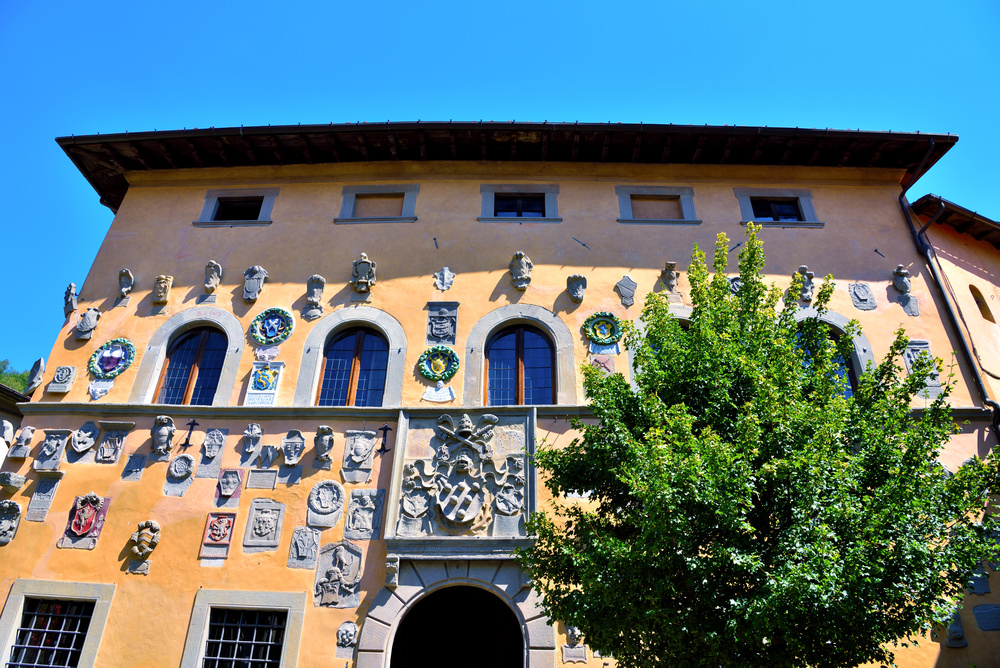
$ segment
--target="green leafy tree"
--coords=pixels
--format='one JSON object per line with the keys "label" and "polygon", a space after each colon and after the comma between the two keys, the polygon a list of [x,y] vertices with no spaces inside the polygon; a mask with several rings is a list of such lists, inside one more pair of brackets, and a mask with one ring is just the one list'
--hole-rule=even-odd
{"label": "green leafy tree", "polygon": [[[941,361],[921,357],[907,375],[900,362],[908,340],[899,330],[884,361],[860,376],[852,395],[842,369],[858,325],[836,339],[817,318],[795,321],[801,276],[784,295],[763,281],[764,255],[757,228],[750,227],[739,268],[742,285],[733,296],[726,276],[727,238],[718,236],[713,276],[696,246],[689,272],[693,310],[686,328],[669,314],[669,305],[660,295],[648,295],[642,314],[644,332],[629,327],[626,343],[635,353],[636,389],[620,373],[604,377],[586,368],[584,384],[596,421],[577,425],[583,436],[563,449],[542,446],[534,460],[554,498],[589,493],[589,502],[557,501],[553,511],[533,515],[528,528],[537,540],[517,554],[540,592],[546,614],[581,629],[590,647],[615,656],[620,666],[855,666],[866,661],[892,663],[892,645],[917,637],[945,619],[960,598],[972,566],[995,554],[993,519],[982,520],[987,491],[998,482],[997,459],[971,461],[949,477],[935,460],[955,430],[946,401],[951,386],[917,414],[910,408]],[[813,302],[818,312],[825,312],[834,288],[828,276]]]}
{"label": "green leafy tree", "polygon": [[27,387],[29,379],[29,370],[19,372],[12,369],[8,359],[4,359],[0,361],[0,383],[22,393]]}

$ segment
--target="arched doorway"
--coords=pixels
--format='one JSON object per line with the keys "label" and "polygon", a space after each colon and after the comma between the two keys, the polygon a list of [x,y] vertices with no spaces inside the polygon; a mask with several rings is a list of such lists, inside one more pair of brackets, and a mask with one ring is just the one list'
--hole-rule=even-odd
{"label": "arched doorway", "polygon": [[478,668],[521,668],[524,664],[524,641],[517,616],[499,597],[483,589],[470,586],[452,586],[433,592],[416,603],[401,619],[393,641],[390,668],[422,668],[429,665],[439,668],[464,667],[474,665]]}

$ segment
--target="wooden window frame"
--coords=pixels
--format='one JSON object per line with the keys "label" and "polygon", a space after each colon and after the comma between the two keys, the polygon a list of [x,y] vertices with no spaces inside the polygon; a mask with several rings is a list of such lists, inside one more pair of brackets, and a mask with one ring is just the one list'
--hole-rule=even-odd
{"label": "wooden window frame", "polygon": [[[323,390],[323,383],[328,358],[327,351],[330,345],[337,339],[340,334],[355,332],[355,344],[349,377],[347,400],[344,406],[355,406],[358,381],[360,376],[361,362],[365,337],[370,334],[377,336],[385,341],[388,348],[388,341],[376,332],[364,327],[356,327],[334,334],[324,347],[322,361],[320,368],[319,380],[313,404],[318,406]],[[383,387],[383,404],[385,388]]]}
{"label": "wooden window frame", "polygon": [[485,348],[486,352],[484,356],[484,405],[491,406],[489,390],[489,360],[493,342],[499,337],[513,329],[516,333],[515,342],[516,373],[515,380],[515,405],[524,406],[524,331],[531,330],[548,342],[551,356],[550,365],[552,392],[551,405],[557,405],[557,389],[556,356],[555,347],[549,337],[539,329],[528,325],[516,325],[503,329],[497,332],[490,337]]}
{"label": "wooden window frame", "polygon": [[[224,333],[210,326],[198,327],[201,331],[197,350],[188,373],[188,377],[181,403],[177,404],[161,404],[164,405],[191,405],[190,403],[200,370],[200,367],[210,334],[214,332],[226,337]],[[186,336],[190,332],[183,332],[168,348],[168,352],[165,360],[153,395],[156,399],[156,403],[159,403],[161,389],[170,365],[170,350],[176,341]]]}

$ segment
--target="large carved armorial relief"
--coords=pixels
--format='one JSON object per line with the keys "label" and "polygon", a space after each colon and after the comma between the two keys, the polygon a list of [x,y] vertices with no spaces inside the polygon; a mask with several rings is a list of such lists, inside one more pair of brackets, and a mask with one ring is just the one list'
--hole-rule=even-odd
{"label": "large carved armorial relief", "polygon": [[495,439],[498,418],[490,413],[479,416],[477,425],[468,414],[461,415],[457,421],[450,415],[439,416],[428,448],[434,454],[407,461],[404,465],[397,532],[401,536],[446,535],[482,535],[514,537],[524,535],[521,522],[525,509],[525,469],[524,433],[505,428],[501,431],[502,437]]}
{"label": "large carved armorial relief", "polygon": [[347,541],[329,544],[321,548],[317,564],[314,585],[314,605],[319,606],[339,608],[353,608],[358,606],[360,601],[360,585],[362,574],[362,552],[359,547]]}

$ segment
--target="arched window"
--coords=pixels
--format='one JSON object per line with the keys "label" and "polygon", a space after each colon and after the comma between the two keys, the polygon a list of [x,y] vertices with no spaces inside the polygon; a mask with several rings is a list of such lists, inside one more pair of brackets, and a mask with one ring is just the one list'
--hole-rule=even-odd
{"label": "arched window", "polygon": [[970,285],[970,290],[979,309],[983,318],[995,324],[996,321],[987,302],[979,289],[972,285]]}
{"label": "arched window", "polygon": [[337,333],[326,345],[317,402],[319,406],[382,406],[389,355],[388,343],[385,338],[374,330],[365,328],[353,328]]}
{"label": "arched window", "polygon": [[511,405],[549,405],[555,403],[554,350],[548,338],[535,328],[520,325],[503,330],[492,337],[486,348],[487,403],[492,406]]}
{"label": "arched window", "polygon": [[200,327],[180,334],[169,346],[156,393],[156,404],[212,405],[217,390],[227,351],[227,337],[214,327]]}

